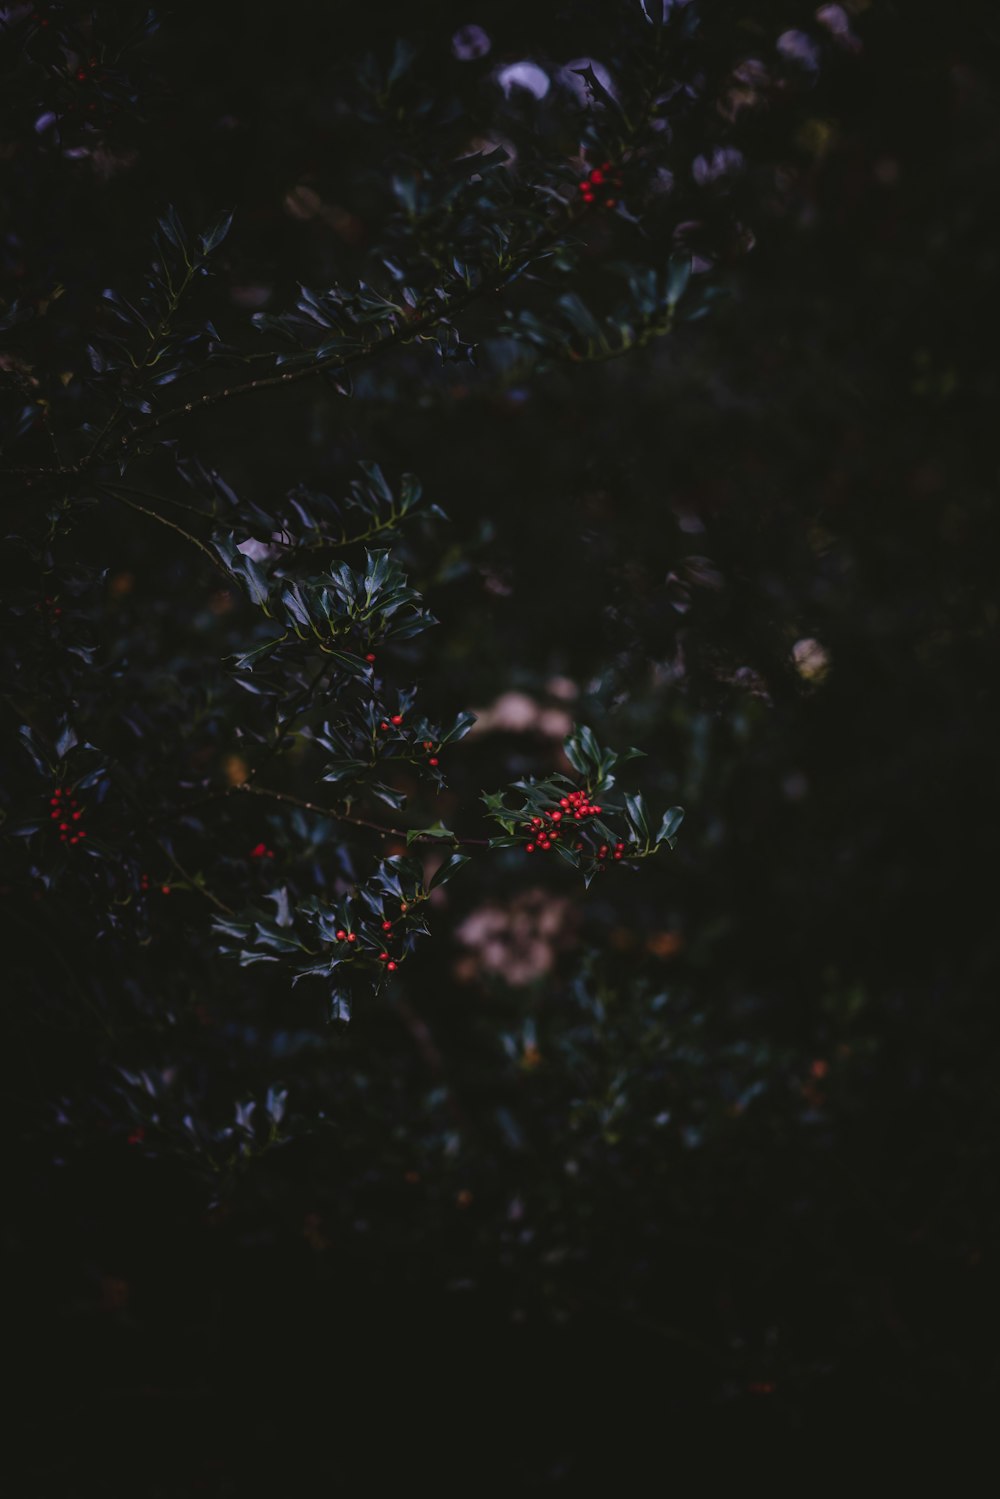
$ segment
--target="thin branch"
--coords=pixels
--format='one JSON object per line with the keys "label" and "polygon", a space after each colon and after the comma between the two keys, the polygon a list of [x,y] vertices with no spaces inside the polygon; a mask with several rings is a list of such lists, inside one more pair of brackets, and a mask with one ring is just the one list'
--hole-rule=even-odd
{"label": "thin branch", "polygon": [[[285,793],[246,782],[233,790],[270,799],[316,813],[334,821],[347,823],[377,832],[384,838],[397,837],[406,840],[412,831],[382,824],[337,811]],[[489,847],[490,840],[486,839],[435,836],[421,833],[410,841],[428,845],[441,845],[451,847],[458,845]]]}
{"label": "thin branch", "polygon": [[112,497],[129,508],[147,516],[180,535],[201,551],[216,569],[225,577],[228,584],[232,585],[233,579],[221,561],[202,541],[187,530],[168,518],[128,497],[123,488],[105,482],[101,487]]}
{"label": "thin branch", "polygon": [[194,890],[198,891],[215,906],[218,910],[231,917],[236,914],[230,907],[186,871],[170,848],[160,840],[156,839],[157,845],[167,856],[175,868]]}
{"label": "thin branch", "polygon": [[[481,297],[501,291],[529,266],[535,254],[553,241],[557,232],[555,225],[551,225],[535,239],[505,272],[491,277],[485,275],[480,283],[412,322],[399,321],[389,334],[364,345],[348,355],[335,354],[293,371],[284,371],[204,394],[169,410],[134,428],[121,442],[126,445],[181,417],[251,392],[294,383],[331,370],[347,370],[402,344],[418,339],[464,310]],[[10,468],[6,473],[27,477],[26,487],[30,487],[33,479],[78,476],[94,465],[101,456],[100,446],[109,430],[107,426],[85,456],[75,464],[48,468]]]}

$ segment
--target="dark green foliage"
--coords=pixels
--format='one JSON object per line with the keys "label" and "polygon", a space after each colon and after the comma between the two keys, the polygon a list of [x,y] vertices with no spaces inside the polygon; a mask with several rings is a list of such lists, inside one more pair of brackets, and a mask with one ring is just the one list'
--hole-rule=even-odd
{"label": "dark green foliage", "polygon": [[[995,1245],[995,942],[988,868],[997,665],[989,220],[998,131],[977,30],[903,18],[888,4],[826,6],[582,1],[568,6],[302,7],[296,16],[227,1],[214,8],[48,5],[8,16],[0,388],[4,546],[2,858],[12,1242],[38,1383],[88,1422],[123,1392],[148,1391],[133,1431],[153,1493],[296,1489],[275,1411],[324,1446],[314,1472],[344,1477],[355,1411],[410,1410],[417,1434],[394,1448],[404,1470],[467,1429],[514,1487],[644,1486],[640,1461],[694,1430],[793,1429],[832,1409],[901,1419],[974,1401],[993,1368],[981,1278]],[[42,1414],[31,1469],[43,1491],[71,1492],[86,1464],[81,1447],[46,1444]],[[268,1414],[238,1453],[224,1435],[245,1419],[251,1369]],[[485,1389],[494,1374],[518,1407],[507,1421]]]}

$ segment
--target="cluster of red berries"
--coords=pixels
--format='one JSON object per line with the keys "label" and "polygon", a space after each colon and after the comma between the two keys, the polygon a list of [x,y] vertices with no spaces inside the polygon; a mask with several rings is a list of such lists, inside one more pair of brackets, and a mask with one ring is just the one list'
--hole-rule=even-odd
{"label": "cluster of red berries", "polygon": [[87,837],[86,830],[79,825],[84,814],[83,809],[69,790],[56,787],[50,799],[50,819],[57,824],[60,841],[65,844],[74,845]]}
{"label": "cluster of red berries", "polygon": [[614,208],[618,200],[613,194],[613,190],[620,190],[622,183],[621,175],[613,169],[613,165],[609,160],[591,170],[587,177],[579,182],[578,189],[585,204],[594,204],[598,199],[598,194],[602,195],[603,207]]}
{"label": "cluster of red berries", "polygon": [[423,743],[423,748],[428,754],[428,759],[427,763],[434,768],[439,764],[439,758],[433,753],[434,747],[433,742],[425,740]]}
{"label": "cluster of red berries", "polygon": [[599,861],[605,861],[610,853],[615,861],[620,861],[624,858],[626,849],[624,841],[619,841],[612,850],[609,845],[601,845],[598,849],[597,857]]}
{"label": "cluster of red berries", "polygon": [[274,854],[273,850],[269,849],[262,840],[250,851],[250,859],[274,859]]}
{"label": "cluster of red berries", "polygon": [[403,722],[403,715],[398,713],[387,719],[383,719],[380,724],[381,731],[389,731],[391,727],[400,727]]}
{"label": "cluster of red berries", "polygon": [[544,817],[534,815],[525,829],[533,840],[524,845],[527,853],[535,852],[536,847],[544,851],[549,849],[560,836],[560,823],[571,818],[578,822],[590,816],[600,814],[602,810],[600,806],[590,802],[584,792],[578,791],[561,798],[559,808],[546,812]]}
{"label": "cluster of red berries", "polygon": [[[358,942],[357,934],[344,928],[336,929],[335,936],[338,941],[354,945]],[[378,955],[378,961],[385,964],[387,972],[397,972],[398,964],[387,950],[383,950]],[[380,923],[382,932],[388,934],[393,929],[393,922],[387,918]],[[407,902],[400,902],[400,914],[405,914],[408,909]]]}
{"label": "cluster of red berries", "polygon": [[[147,893],[150,889],[152,883],[148,874],[143,873],[140,878],[140,892]],[[164,895],[168,895],[172,892],[169,884],[164,884],[160,886],[160,892]]]}

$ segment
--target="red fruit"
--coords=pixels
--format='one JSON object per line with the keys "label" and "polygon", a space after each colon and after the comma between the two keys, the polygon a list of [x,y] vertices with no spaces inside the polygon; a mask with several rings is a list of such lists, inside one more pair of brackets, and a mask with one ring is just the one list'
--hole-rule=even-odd
{"label": "red fruit", "polygon": [[389,961],[386,966],[388,972],[394,972],[397,968],[397,964],[393,961]]}
{"label": "red fruit", "polygon": [[83,813],[79,810],[75,810],[77,811],[73,811],[72,816],[74,820],[79,820]]}
{"label": "red fruit", "polygon": [[386,919],[382,924],[382,930],[387,931],[391,930],[392,926],[392,922]]}
{"label": "red fruit", "polygon": [[403,721],[403,715],[400,714],[392,715],[391,722],[394,726],[399,726]]}
{"label": "red fruit", "polygon": [[389,960],[389,954],[386,952],[381,952],[379,955],[379,960],[386,962]]}
{"label": "red fruit", "polygon": [[542,819],[536,816],[531,818],[531,825],[537,828],[542,826]]}
{"label": "red fruit", "polygon": [[372,653],[368,653],[365,657],[365,661],[370,664],[376,663],[376,656]]}
{"label": "red fruit", "polygon": [[438,757],[433,756],[429,758],[428,764],[432,766],[437,766],[439,763]]}
{"label": "red fruit", "polygon": [[525,852],[530,854],[535,851],[536,845],[530,842],[525,845]]}
{"label": "red fruit", "polygon": [[336,938],[341,941],[346,940],[348,935],[346,931],[342,929],[336,930]]}
{"label": "red fruit", "polygon": [[549,814],[550,818],[553,822],[557,822],[561,820],[562,816],[561,811],[554,811]]}
{"label": "red fruit", "polygon": [[387,721],[383,720],[380,724],[380,729],[383,731],[387,731],[390,726]]}
{"label": "red fruit", "polygon": [[589,181],[593,184],[601,184],[604,180],[604,174],[599,168],[593,170],[590,174]]}
{"label": "red fruit", "polygon": [[169,895],[171,892],[171,888],[168,884],[164,884],[166,885],[161,886],[161,893],[164,895]]}
{"label": "red fruit", "polygon": [[400,907],[401,912],[406,912],[408,908],[407,904],[405,902],[401,902]]}
{"label": "red fruit", "polygon": [[70,824],[61,821],[60,825],[60,831],[67,831]]}
{"label": "red fruit", "polygon": [[348,933],[346,940],[350,943],[356,943],[357,939],[357,935],[353,933]]}

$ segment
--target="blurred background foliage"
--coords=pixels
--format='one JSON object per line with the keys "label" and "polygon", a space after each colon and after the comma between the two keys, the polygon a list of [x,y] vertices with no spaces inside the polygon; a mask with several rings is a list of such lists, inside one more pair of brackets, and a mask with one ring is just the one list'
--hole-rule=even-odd
{"label": "blurred background foliage", "polygon": [[[471,1437],[497,1446],[496,1469],[539,1489],[624,1470],[696,1430],[788,1433],[845,1411],[884,1426],[970,1411],[996,1390],[996,943],[992,888],[997,662],[993,304],[997,20],[982,7],[937,14],[878,0],[835,6],[745,0],[713,6],[697,67],[712,108],[675,150],[672,215],[711,227],[697,276],[717,292],[707,315],[620,359],[578,364],[543,358],[500,332],[495,307],[470,315],[477,365],[401,357],[358,374],[349,405],[317,385],[200,419],[195,445],[254,504],[297,479],[321,485],[362,457],[416,475],[449,517],[401,543],[409,571],[439,619],[418,666],[429,712],[479,711],[479,725],[455,753],[440,815],[468,821],[481,787],[552,768],[571,719],[648,753],[640,772],[650,796],[688,808],[678,852],[583,893],[553,869],[479,862],[441,898],[435,933],[388,997],[329,1029],[309,995],[260,970],[223,969],[186,934],[195,912],[179,893],[151,916],[154,938],[123,975],[90,947],[85,917],[63,912],[56,934],[31,897],[8,886],[8,1230],[28,1333],[29,1384],[77,1416],[63,1450],[34,1454],[35,1481],[62,1493],[89,1462],[111,1474],[101,1432],[124,1419],[136,1450],[171,1442],[144,1470],[149,1493],[236,1492],[249,1474],[277,1474],[319,1433],[319,1473],[339,1474],[354,1447],[342,1428],[378,1394],[407,1459],[445,1473]],[[384,157],[407,131],[452,148],[503,143],[528,176],[534,152],[579,149],[549,97],[566,61],[613,61],[638,4],[256,5],[169,9],[134,51],[120,120],[99,137],[23,133],[34,86],[14,60],[3,201],[7,285],[34,306],[55,295],[70,369],[102,288],[132,276],[166,201],[194,224],[236,207],[213,305],[226,339],[238,313],[287,307],[296,288],[355,274],[385,199]],[[112,579],[106,628],[162,651],[212,623],[207,582],[155,535],[106,527],[99,537]],[[397,35],[413,43],[447,107],[404,93],[394,118],[366,118],[356,86],[369,51],[384,65]],[[191,1095],[221,1125],[239,1097],[238,1152],[224,1168],[182,1145]],[[610,211],[589,232],[594,284],[637,251],[635,224]],[[744,163],[714,223],[712,152],[735,140]],[[128,1078],[109,1072],[103,1027],[126,1017],[137,1065]],[[253,1437],[234,1440],[223,1418],[265,1408]],[[245,834],[273,842],[280,825],[262,817]],[[99,6],[108,27],[143,11]],[[98,991],[98,1019],[74,996]]]}

